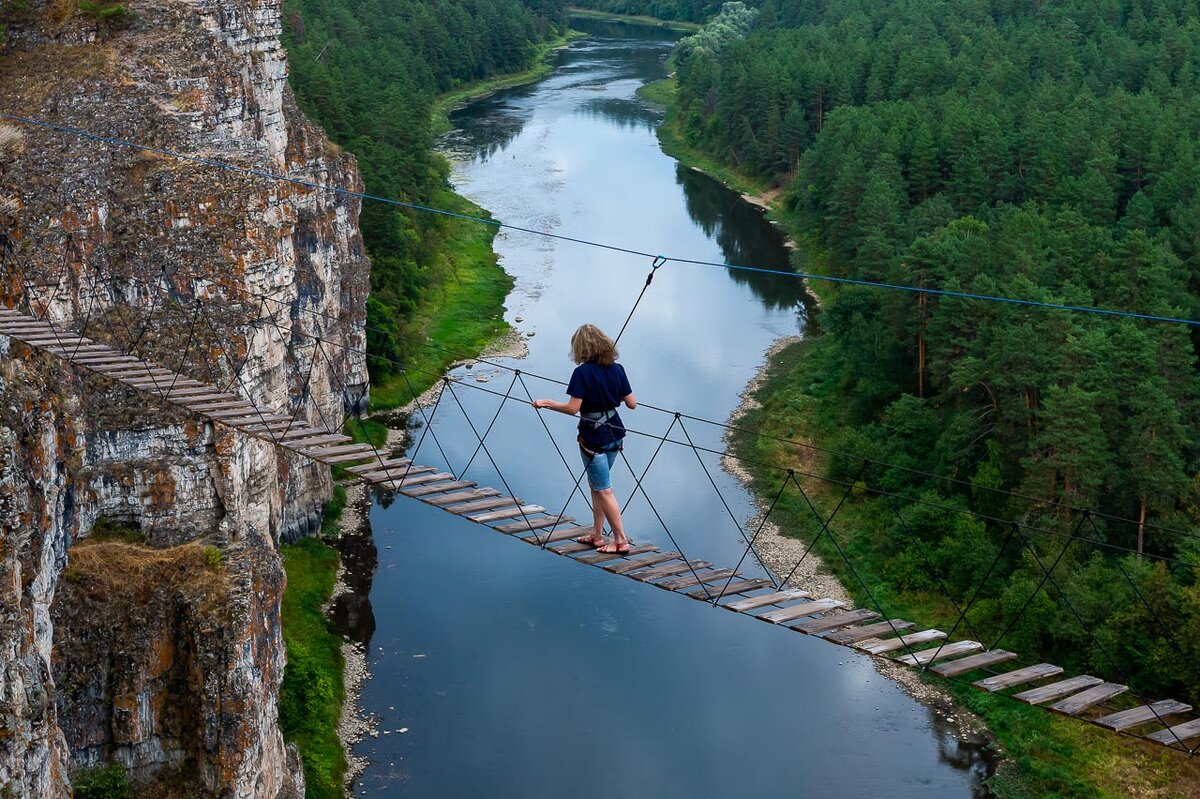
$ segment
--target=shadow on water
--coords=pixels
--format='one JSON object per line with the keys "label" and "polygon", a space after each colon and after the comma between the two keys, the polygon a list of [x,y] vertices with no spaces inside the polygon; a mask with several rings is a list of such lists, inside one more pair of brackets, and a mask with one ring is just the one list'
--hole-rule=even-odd
{"label": "shadow on water", "polygon": [[[762,210],[743,200],[729,189],[707,175],[680,164],[676,167],[676,182],[683,188],[688,214],[720,247],[727,263],[780,271],[791,271],[783,236],[773,225],[764,222]],[[729,275],[734,281],[748,286],[766,307],[775,309],[796,308],[807,315],[812,299],[801,280],[787,276],[729,269]]]}

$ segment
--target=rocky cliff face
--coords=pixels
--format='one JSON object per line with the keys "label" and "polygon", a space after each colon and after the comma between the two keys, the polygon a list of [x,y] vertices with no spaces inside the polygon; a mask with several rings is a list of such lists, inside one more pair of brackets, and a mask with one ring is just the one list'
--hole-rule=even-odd
{"label": "rocky cliff face", "polygon": [[[209,796],[276,797],[296,788],[296,763],[289,761],[274,719],[283,658],[278,616],[282,577],[274,545],[316,525],[330,488],[327,470],[57,363],[0,336],[0,782],[15,796],[68,796],[68,773],[79,764],[120,761],[139,779],[184,772]],[[357,229],[358,201],[338,195],[29,126],[0,123],[0,244],[4,248],[1,295],[57,322],[277,409],[302,409],[315,422],[337,428],[346,407],[362,401],[367,380],[363,357],[368,266]],[[35,0],[10,14],[8,39],[0,48],[0,111],[317,183],[360,189],[355,163],[304,119],[287,89],[278,0],[136,0],[116,14],[107,0],[77,8],[74,0]],[[221,567],[201,584],[132,557],[97,558],[88,539],[98,519],[140,530],[146,557],[192,558],[199,539],[221,551]]]}

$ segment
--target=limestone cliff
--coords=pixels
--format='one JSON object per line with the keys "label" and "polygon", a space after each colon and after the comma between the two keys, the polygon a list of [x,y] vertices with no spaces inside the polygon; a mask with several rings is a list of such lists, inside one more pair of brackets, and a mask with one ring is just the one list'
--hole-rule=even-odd
{"label": "limestone cliff", "polygon": [[[296,789],[297,767],[289,760],[274,718],[283,658],[278,613],[283,578],[274,544],[310,530],[331,488],[327,470],[74,370],[0,337],[0,782],[14,796],[68,796],[69,772],[79,765],[120,761],[141,781],[169,772],[183,774],[208,796],[275,797]],[[351,198],[28,126],[0,124],[0,244],[3,248],[2,296],[59,323],[275,408],[301,409],[332,428],[365,395],[364,328],[369,269],[357,228],[358,203]],[[135,0],[129,3],[36,0],[0,4],[10,28],[0,51],[0,111],[313,182],[359,189],[356,164],[300,115],[287,87],[278,0]],[[100,558],[87,540],[99,519],[141,530],[146,557]],[[150,557],[191,564],[199,540],[220,551],[220,568],[198,583]]]}

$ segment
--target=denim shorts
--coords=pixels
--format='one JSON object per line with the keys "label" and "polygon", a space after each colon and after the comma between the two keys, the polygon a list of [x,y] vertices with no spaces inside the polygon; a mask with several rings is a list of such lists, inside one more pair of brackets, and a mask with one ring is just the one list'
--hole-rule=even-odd
{"label": "denim shorts", "polygon": [[619,449],[608,452],[597,452],[594,456],[590,456],[580,448],[580,455],[586,467],[589,484],[592,490],[599,491],[611,489],[611,467],[619,453]]}

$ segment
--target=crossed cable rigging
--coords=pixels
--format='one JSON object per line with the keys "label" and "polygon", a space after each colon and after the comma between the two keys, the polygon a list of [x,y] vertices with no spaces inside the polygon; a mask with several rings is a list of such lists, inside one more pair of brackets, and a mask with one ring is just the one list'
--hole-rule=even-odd
{"label": "crossed cable rigging", "polygon": [[[764,571],[770,576],[772,583],[779,587],[787,583],[803,561],[812,551],[822,536],[827,537],[838,556],[867,596],[871,604],[877,609],[894,632],[899,636],[900,632],[893,624],[892,618],[888,616],[883,605],[871,590],[870,586],[860,573],[833,532],[831,524],[850,495],[859,485],[859,481],[863,480],[866,490],[875,495],[886,498],[890,508],[900,523],[900,528],[916,545],[927,565],[933,568],[933,564],[918,535],[910,529],[895,501],[900,500],[914,505],[921,504],[959,513],[992,523],[1005,524],[1009,525],[1009,535],[989,566],[983,578],[975,587],[970,600],[963,607],[956,602],[938,571],[934,570],[940,588],[954,606],[958,616],[951,634],[956,631],[959,625],[964,624],[970,628],[972,633],[981,638],[968,614],[974,605],[986,583],[991,577],[1010,543],[1015,539],[1020,539],[1022,551],[1029,551],[1042,573],[1042,578],[1033,592],[1025,601],[1018,613],[1013,616],[993,644],[993,649],[1009,634],[1022,617],[1036,596],[1049,584],[1062,599],[1076,621],[1093,642],[1114,665],[1128,684],[1125,672],[1117,658],[1104,647],[1084,618],[1075,607],[1061,585],[1053,576],[1055,570],[1073,543],[1077,541],[1118,552],[1133,553],[1131,549],[1100,540],[1101,534],[1095,523],[1095,517],[1100,516],[1109,520],[1133,523],[1132,520],[1094,512],[1087,509],[1078,509],[1082,515],[1075,527],[1065,536],[1066,540],[1051,566],[1048,569],[1035,548],[1029,542],[1026,533],[1063,537],[1061,532],[1040,528],[1027,522],[1000,519],[966,509],[943,505],[919,498],[909,497],[879,488],[871,488],[868,472],[870,467],[877,465],[889,468],[898,468],[908,472],[966,485],[966,481],[957,480],[938,475],[934,475],[916,470],[884,463],[873,464],[870,460],[859,458],[862,462],[862,467],[854,480],[842,481],[816,474],[808,474],[789,468],[750,459],[730,453],[724,453],[697,445],[682,423],[685,418],[727,429],[741,429],[725,424],[697,417],[688,416],[676,411],[669,411],[642,403],[648,408],[672,414],[672,421],[666,432],[660,435],[632,429],[627,430],[633,434],[657,440],[657,447],[646,467],[638,477],[633,494],[641,493],[649,505],[673,543],[679,549],[677,541],[648,495],[644,485],[644,479],[664,445],[668,443],[689,448],[696,454],[712,486],[747,543],[747,547],[738,563],[738,568],[751,552],[762,563],[754,544],[787,488],[792,485],[800,492],[821,529],[808,545],[798,561],[782,580],[777,580],[771,569],[763,565]],[[418,399],[416,405],[425,422],[424,429],[413,453],[414,459],[428,433],[436,443],[444,458],[446,454],[434,431],[432,422],[445,392],[448,391],[458,407],[467,419],[469,425],[477,440],[476,449],[462,471],[464,473],[469,469],[480,451],[484,453],[510,493],[511,489],[498,464],[486,444],[486,440],[505,404],[511,401],[523,402],[512,396],[512,392],[519,381],[527,396],[531,396],[523,375],[527,375],[561,385],[559,381],[498,364],[493,364],[513,371],[514,375],[507,390],[502,394],[493,390],[453,380],[444,375],[441,376],[444,391],[439,393],[431,411],[427,413]],[[786,474],[778,492],[761,518],[758,529],[753,536],[747,536],[720,491],[700,456],[700,452],[705,452],[728,456],[738,460],[749,462],[779,470],[785,470]],[[191,157],[134,144],[118,140],[113,140],[73,129],[62,128],[4,114],[0,114],[0,118],[8,118],[32,124],[38,124],[78,135],[82,135],[111,143],[121,144],[186,159],[269,178],[297,183],[316,189],[348,194],[366,199],[384,200],[367,194],[346,191],[305,181],[299,181],[281,176],[243,168],[199,158]],[[463,386],[499,396],[501,400],[499,407],[485,431],[481,434],[474,424],[454,389],[456,382],[459,387]],[[823,482],[829,485],[840,485],[844,490],[833,511],[826,516],[820,513],[815,504],[798,480],[798,475]],[[984,299],[1055,308],[1061,310],[1074,310],[1111,315],[1180,323],[1194,325],[1199,324],[1192,320],[1158,317],[1099,309],[1056,305],[1045,303],[1036,303],[1005,298],[988,297],[950,292],[950,296],[957,296],[975,299]],[[1124,566],[1118,563],[1123,576],[1137,595],[1139,600],[1166,635],[1176,653],[1185,658],[1193,672],[1200,676],[1200,669],[1184,652],[1179,643],[1155,608],[1151,605]],[[176,372],[181,372],[191,351],[196,332],[197,323],[202,319],[214,336],[214,341],[220,342],[220,335],[207,315],[203,313],[199,291],[195,291],[194,305],[188,326],[187,341],[180,359],[180,368]],[[314,340],[314,353],[309,365],[309,374],[305,381],[304,395],[298,405],[297,412],[304,406],[305,400],[310,394],[313,372],[317,359],[323,355],[327,361],[332,361],[324,351],[324,345],[336,346],[349,352],[366,355],[365,351],[358,350],[339,341],[326,341],[316,335],[301,331],[300,336],[311,336]],[[668,261],[684,263],[705,263],[686,259],[668,258],[661,256],[653,256],[654,260],[651,272],[618,335],[618,340],[627,327],[652,280],[655,270]],[[155,303],[136,335],[126,323],[122,314],[117,314],[130,337],[129,351],[135,352],[152,326],[157,306]],[[548,234],[498,223],[492,223],[502,226],[537,234],[598,246],[632,254],[652,257],[648,254],[626,249],[588,242],[554,234]],[[233,376],[229,384],[238,383],[244,394],[249,397],[249,390],[241,380],[241,374],[249,357],[243,359],[241,364],[235,366],[227,351],[224,354]],[[320,402],[313,403],[327,430],[335,430],[345,426],[351,417],[347,410],[339,423],[332,427],[326,418]],[[719,593],[714,597],[705,583],[699,582],[700,587],[714,606],[720,601],[733,578],[731,575]],[[1071,509],[1064,505],[1045,500],[1023,497],[1019,494],[997,489],[987,489],[1010,497],[1026,499],[1041,504],[1047,504],[1055,507]],[[45,301],[45,315],[49,315],[50,310],[56,300],[61,286],[66,284],[66,266],[64,262],[64,277],[56,284],[49,300]],[[170,287],[165,263],[159,273],[158,283],[149,284],[152,290],[161,289],[169,291]],[[335,369],[331,369],[331,373],[339,384],[343,399],[343,409],[350,408],[350,396],[346,386]],[[95,284],[93,280],[92,290],[87,311],[84,318],[84,330],[90,325],[96,302]],[[261,293],[256,297],[259,301],[259,316],[250,323],[253,324],[260,320],[268,302],[284,303]],[[196,276],[196,279],[217,285],[221,285],[251,296],[255,296],[255,292],[250,292],[237,286],[229,286],[208,276]],[[33,307],[32,299],[34,286],[22,268],[22,281],[29,299],[31,311]],[[1090,525],[1097,538],[1082,538],[1078,536],[1079,531],[1086,520]],[[1180,565],[1193,565],[1160,555],[1146,554],[1145,557],[1164,562]],[[283,338],[285,331],[280,325],[274,311],[266,316]],[[1155,529],[1165,532],[1195,536],[1188,532],[1147,524],[1147,529]],[[844,282],[864,283],[885,288],[898,288],[908,290],[917,290],[912,287],[889,286],[885,284],[876,284],[863,281],[839,281]],[[388,358],[381,359],[400,367],[401,372],[408,381],[407,370],[404,364]],[[684,556],[680,548],[680,554],[695,578],[699,579],[692,561]],[[671,432],[677,424],[686,440],[672,439]],[[774,440],[806,447],[805,442],[799,442],[772,436],[765,436]],[[392,200],[394,204],[436,212],[438,211]],[[555,448],[564,465],[571,471],[564,455],[555,442]],[[911,647],[901,634],[901,643],[909,653],[915,655]],[[583,473],[576,480],[572,494],[576,491],[582,492],[579,488]],[[115,290],[116,280],[115,275],[111,281],[113,288],[114,306],[117,298]],[[543,547],[548,543],[549,535],[547,532],[547,542],[542,542],[539,534],[534,530],[534,534]],[[919,289],[925,293],[930,294],[947,293],[926,289]],[[315,313],[322,316],[329,316],[314,310],[301,310],[306,313]],[[834,451],[806,445],[817,451],[830,452]],[[296,333],[296,325],[287,330],[295,337]],[[1152,704],[1147,702],[1151,707],[1151,712],[1161,721]],[[543,427],[553,441],[549,428],[543,421]],[[214,371],[214,365],[206,360],[210,372]],[[102,277],[102,270],[97,266],[97,275]],[[469,217],[463,217],[477,221],[490,221]],[[176,270],[176,274],[184,274],[186,270]],[[528,518],[522,509],[522,515],[528,523]],[[794,273],[779,272],[779,274],[793,275]],[[932,662],[932,658],[925,665],[926,669]],[[1145,701],[1139,691],[1135,693]],[[763,435],[754,431],[742,431],[752,432],[756,435]],[[1188,749],[1189,754],[1193,754],[1195,750]],[[464,215],[445,213],[461,217]],[[1176,738],[1182,747],[1184,743]],[[448,457],[445,462],[450,466]],[[755,270],[759,271],[774,271],[772,270]],[[293,422],[297,415],[293,414]],[[859,456],[847,455],[852,458]],[[413,385],[409,382],[410,390]],[[417,393],[413,390],[414,398]],[[562,512],[558,517],[562,519]],[[634,498],[631,494],[630,501]],[[835,453],[841,455],[845,453]]]}

